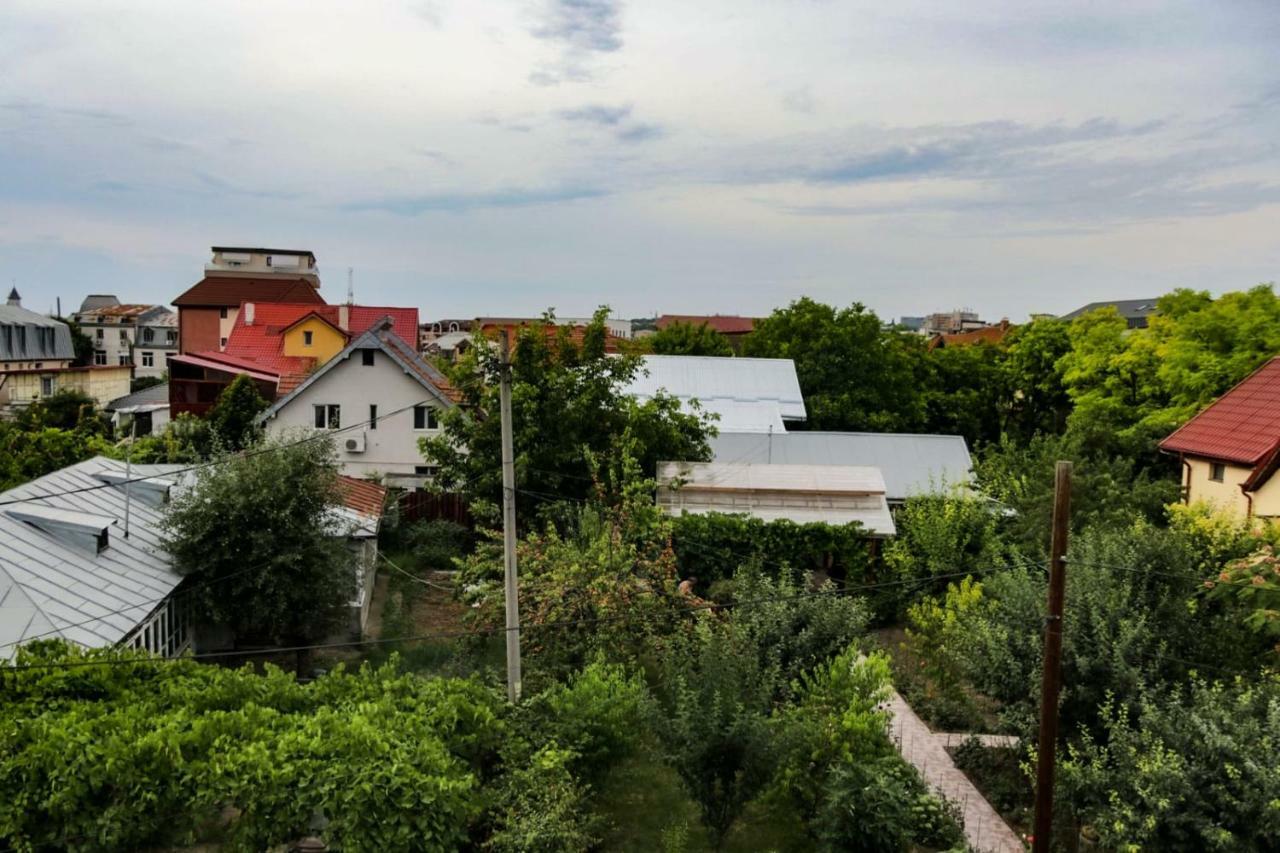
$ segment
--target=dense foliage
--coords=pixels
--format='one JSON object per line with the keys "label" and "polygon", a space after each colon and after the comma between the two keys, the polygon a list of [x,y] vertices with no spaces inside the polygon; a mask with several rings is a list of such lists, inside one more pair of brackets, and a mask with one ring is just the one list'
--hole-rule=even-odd
{"label": "dense foliage", "polygon": [[240,374],[221,392],[215,405],[209,414],[208,421],[214,436],[226,451],[238,451],[253,444],[262,437],[262,429],[256,417],[270,405],[260,394],[254,381],[247,374]]}
{"label": "dense foliage", "polygon": [[692,323],[675,322],[660,330],[643,341],[654,354],[666,355],[713,356],[733,356],[733,350],[727,338],[704,322],[696,324]]}
{"label": "dense foliage", "polygon": [[242,642],[297,642],[323,638],[348,618],[344,608],[354,594],[354,559],[346,546],[342,522],[332,514],[339,503],[333,445],[329,440],[278,441],[261,445],[248,455],[229,455],[195,473],[194,485],[177,493],[168,506],[165,521],[168,548],[179,572],[189,577],[190,597],[197,618],[232,630]]}

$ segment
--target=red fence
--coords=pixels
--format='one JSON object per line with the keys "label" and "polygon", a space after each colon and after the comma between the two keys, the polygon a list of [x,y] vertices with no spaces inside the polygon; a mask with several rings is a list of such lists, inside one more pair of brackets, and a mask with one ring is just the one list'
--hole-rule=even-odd
{"label": "red fence", "polygon": [[462,495],[449,493],[440,494],[425,490],[415,490],[404,493],[400,498],[399,505],[402,520],[406,522],[446,520],[474,529],[475,522],[469,511],[467,502]]}

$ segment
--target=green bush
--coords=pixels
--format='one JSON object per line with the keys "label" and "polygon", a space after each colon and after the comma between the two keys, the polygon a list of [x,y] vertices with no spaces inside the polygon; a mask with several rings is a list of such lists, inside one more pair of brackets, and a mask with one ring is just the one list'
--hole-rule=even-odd
{"label": "green bush", "polygon": [[858,583],[865,577],[869,563],[868,541],[865,531],[858,525],[797,524],[786,520],[768,522],[741,515],[707,514],[678,516],[672,519],[672,544],[682,577],[696,577],[702,589],[719,580],[732,578],[740,567],[755,559],[772,571],[783,564],[801,572],[822,572]]}
{"label": "green bush", "polygon": [[618,762],[633,752],[644,733],[643,725],[648,711],[649,696],[643,680],[626,672],[622,666],[597,661],[590,664],[564,684],[557,684],[532,699],[530,705],[541,719],[538,731],[572,749],[577,756],[573,765],[576,772],[596,780]]}
{"label": "green bush", "polygon": [[593,848],[597,842],[599,820],[591,810],[588,800],[588,789],[576,780],[570,769],[579,757],[571,750],[561,749],[553,741],[535,753],[529,765],[510,774],[498,798],[500,804],[493,832],[482,848],[498,853],[578,853]]}
{"label": "green bush", "polygon": [[865,762],[846,762],[839,764],[827,778],[827,787],[812,827],[821,851],[847,853],[883,853],[909,850],[916,844],[936,849],[949,849],[964,842],[956,808],[928,792],[913,770],[898,756],[885,756]]}

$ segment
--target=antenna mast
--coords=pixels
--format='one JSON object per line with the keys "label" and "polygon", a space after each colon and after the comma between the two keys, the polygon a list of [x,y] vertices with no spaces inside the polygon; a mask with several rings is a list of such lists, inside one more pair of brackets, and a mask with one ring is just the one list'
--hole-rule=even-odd
{"label": "antenna mast", "polygon": [[347,275],[347,305],[354,305],[353,271],[353,268],[348,266]]}

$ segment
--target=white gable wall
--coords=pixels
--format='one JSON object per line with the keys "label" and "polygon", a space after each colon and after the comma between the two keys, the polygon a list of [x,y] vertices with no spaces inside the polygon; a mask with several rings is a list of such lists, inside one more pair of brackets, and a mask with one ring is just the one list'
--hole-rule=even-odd
{"label": "white gable wall", "polygon": [[[439,431],[415,431],[412,409],[389,415],[394,411],[424,402],[440,410],[440,406],[429,391],[383,351],[374,351],[374,366],[364,366],[361,351],[357,350],[328,369],[264,424],[270,435],[314,429],[314,405],[340,405],[342,431],[335,436],[338,459],[343,473],[351,476],[368,478],[375,474],[415,474],[415,467],[427,464],[418,450],[417,439]],[[363,453],[349,453],[344,448],[345,440],[365,436],[366,448]],[[377,405],[380,419],[374,429],[369,426],[370,405]],[[361,429],[345,429],[358,423],[364,423]]]}

